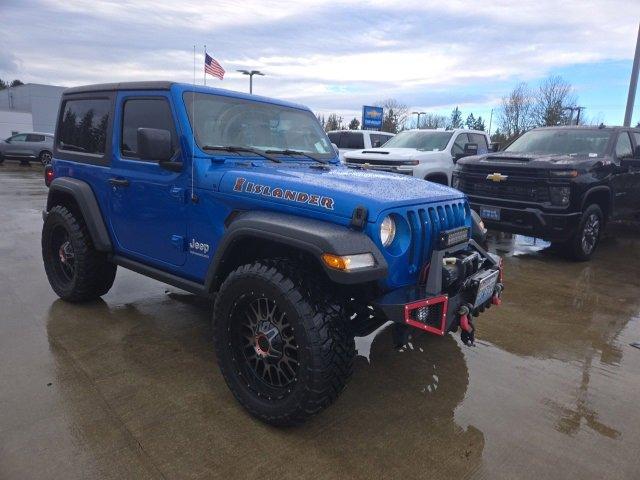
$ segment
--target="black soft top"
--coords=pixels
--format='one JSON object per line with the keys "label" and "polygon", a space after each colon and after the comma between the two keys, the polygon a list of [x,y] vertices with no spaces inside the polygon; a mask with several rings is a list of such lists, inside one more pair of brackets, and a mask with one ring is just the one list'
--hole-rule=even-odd
{"label": "black soft top", "polygon": [[113,83],[95,84],[68,88],[63,93],[64,95],[82,93],[126,90],[169,90],[175,82],[167,81],[141,81],[137,82],[127,82]]}

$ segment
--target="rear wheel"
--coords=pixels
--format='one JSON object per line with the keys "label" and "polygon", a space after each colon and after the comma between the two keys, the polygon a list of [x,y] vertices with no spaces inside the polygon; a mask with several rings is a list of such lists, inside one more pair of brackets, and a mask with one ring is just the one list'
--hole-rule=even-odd
{"label": "rear wheel", "polygon": [[604,215],[600,207],[596,204],[592,204],[585,209],[582,216],[577,230],[573,237],[564,246],[566,254],[572,259],[580,261],[585,261],[590,259],[598,246],[602,232],[604,228]]}
{"label": "rear wheel", "polygon": [[114,282],[117,266],[107,260],[105,253],[96,251],[83,219],[73,214],[70,210],[63,206],[55,206],[49,211],[43,227],[42,238],[42,253],[45,270],[51,286],[58,296],[65,300],[72,302],[80,302],[95,299],[107,293]]}
{"label": "rear wheel", "polygon": [[51,163],[52,157],[52,156],[51,152],[47,151],[42,151],[44,152],[41,152],[38,158],[42,165],[45,166]]}
{"label": "rear wheel", "polygon": [[288,425],[300,423],[330,405],[344,388],[351,373],[355,351],[353,338],[347,331],[341,307],[331,301],[323,291],[300,274],[300,268],[285,260],[266,260],[239,267],[228,276],[217,295],[214,311],[214,339],[219,365],[226,382],[236,398],[250,413],[265,422],[276,425]]}

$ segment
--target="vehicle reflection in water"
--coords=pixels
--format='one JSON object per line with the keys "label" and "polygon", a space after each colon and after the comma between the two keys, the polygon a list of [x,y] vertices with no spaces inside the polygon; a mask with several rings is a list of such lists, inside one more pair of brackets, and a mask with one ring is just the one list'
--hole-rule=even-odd
{"label": "vehicle reflection in water", "polygon": [[573,436],[583,427],[609,438],[619,438],[620,431],[600,421],[596,406],[591,401],[590,384],[594,372],[622,382],[631,381],[619,368],[628,344],[625,334],[630,321],[638,318],[640,310],[639,279],[637,273],[640,268],[638,229],[613,225],[616,235],[605,237],[592,261],[581,263],[570,262],[557,255],[547,242],[517,235],[493,234],[489,248],[505,256],[505,282],[507,286],[503,308],[495,311],[494,321],[482,323],[479,337],[502,349],[522,357],[559,360],[577,367],[577,386],[573,400],[569,403],[548,398],[543,401],[557,417],[555,430]]}
{"label": "vehicle reflection in water", "polygon": [[[454,411],[464,399],[469,382],[467,366],[460,346],[452,336],[442,338],[419,333],[402,349],[393,349],[391,329],[382,328],[366,338],[358,338],[359,350],[369,358],[357,356],[354,375],[347,389],[334,406],[301,427],[282,430],[268,427],[254,420],[236,403],[219,374],[210,340],[209,307],[193,295],[172,294],[112,308],[103,301],[83,307],[55,301],[50,310],[47,330],[54,358],[62,377],[71,359],[99,389],[103,402],[96,405],[96,416],[87,415],[87,399],[77,399],[77,390],[66,386],[60,391],[80,445],[99,456],[105,447],[103,437],[95,435],[93,418],[104,415],[99,411],[106,403],[114,415],[123,418],[124,427],[110,435],[124,436],[127,430],[152,458],[170,449],[176,465],[189,463],[189,469],[203,470],[215,463],[221,476],[221,461],[239,477],[250,475],[261,461],[288,466],[286,470],[311,471],[330,471],[341,476],[376,475],[383,471],[392,476],[421,477],[426,470],[434,477],[460,478],[477,469],[481,461],[485,441],[483,433],[472,425],[459,426],[454,419]],[[256,455],[243,454],[249,447]]]}

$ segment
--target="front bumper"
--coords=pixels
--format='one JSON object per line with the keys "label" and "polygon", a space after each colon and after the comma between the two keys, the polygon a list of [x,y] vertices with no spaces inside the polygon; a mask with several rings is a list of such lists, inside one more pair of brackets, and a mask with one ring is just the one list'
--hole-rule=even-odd
{"label": "front bumper", "polygon": [[[417,328],[441,336],[450,331],[455,331],[461,323],[461,319],[468,314],[476,316],[494,304],[499,304],[502,290],[502,268],[500,258],[485,251],[473,241],[469,241],[470,246],[482,256],[484,264],[482,268],[463,281],[455,291],[446,293],[442,289],[441,269],[430,269],[426,285],[412,285],[393,290],[374,300],[373,305],[377,315],[387,320]],[[478,294],[478,289],[483,286],[475,279],[493,277],[497,274],[497,280],[485,300],[478,304],[474,303]],[[446,251],[434,251],[429,265],[442,265],[443,258],[452,252]],[[413,315],[422,308],[424,315]]]}
{"label": "front bumper", "polygon": [[571,239],[578,227],[581,216],[581,212],[563,213],[548,213],[536,208],[517,208],[505,207],[474,200],[469,201],[471,208],[480,213],[480,206],[500,208],[501,217],[499,221],[483,218],[482,219],[486,227],[495,230],[541,238],[550,241],[562,242]]}

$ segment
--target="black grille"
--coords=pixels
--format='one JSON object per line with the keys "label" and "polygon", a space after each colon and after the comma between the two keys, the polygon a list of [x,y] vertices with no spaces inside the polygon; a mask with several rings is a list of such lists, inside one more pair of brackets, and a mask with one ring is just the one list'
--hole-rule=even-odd
{"label": "black grille", "polygon": [[[548,171],[544,169],[529,168],[512,165],[476,165],[478,164],[468,165],[464,164],[462,172],[464,174],[482,175],[485,179],[487,175],[498,172],[505,175],[523,178],[521,177],[547,178],[548,174]],[[500,159],[506,163],[507,159]]]}
{"label": "black grille", "polygon": [[549,202],[549,191],[547,185],[539,185],[530,182],[524,183],[519,183],[510,179],[505,182],[496,183],[489,180],[478,178],[471,179],[467,178],[460,180],[459,189],[468,195],[472,195],[496,198],[500,198],[532,202]]}
{"label": "black grille", "polygon": [[465,225],[465,219],[468,214],[466,202],[462,201],[450,202],[437,205],[415,209],[411,209],[406,212],[406,217],[411,229],[411,245],[409,249],[409,264],[411,269],[416,272],[422,267],[424,263],[430,260],[428,256],[432,250],[437,247],[437,242],[441,231],[463,226]]}

